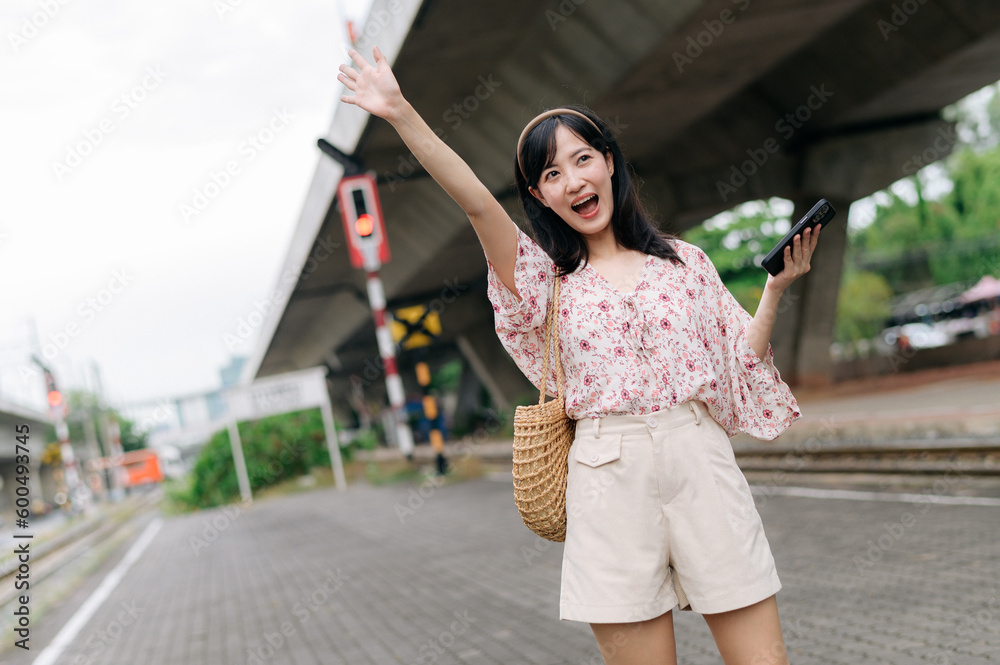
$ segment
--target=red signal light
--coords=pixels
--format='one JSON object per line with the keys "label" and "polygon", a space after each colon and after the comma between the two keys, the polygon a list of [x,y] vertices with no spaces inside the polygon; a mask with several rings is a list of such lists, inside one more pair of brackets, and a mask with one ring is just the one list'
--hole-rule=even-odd
{"label": "red signal light", "polygon": [[358,235],[362,237],[368,237],[374,232],[374,218],[369,214],[365,213],[358,216],[355,222],[355,230]]}
{"label": "red signal light", "polygon": [[351,265],[355,268],[387,263],[390,258],[389,248],[385,235],[385,226],[379,202],[376,182],[372,173],[344,177],[337,188],[337,200],[343,222]]}
{"label": "red signal light", "polygon": [[63,401],[62,393],[56,390],[53,390],[48,393],[48,402],[51,407],[58,407],[62,405]]}

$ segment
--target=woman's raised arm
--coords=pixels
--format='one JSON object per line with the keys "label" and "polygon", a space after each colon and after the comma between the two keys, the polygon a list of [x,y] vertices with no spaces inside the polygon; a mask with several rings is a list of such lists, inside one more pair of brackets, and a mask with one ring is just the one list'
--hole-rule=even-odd
{"label": "woman's raised arm", "polygon": [[341,64],[338,78],[354,95],[341,95],[341,102],[353,104],[389,122],[397,132],[424,168],[468,216],[477,233],[487,258],[493,265],[504,284],[515,294],[514,274],[517,238],[514,223],[496,199],[458,154],[442,141],[404,98],[383,54],[376,46],[373,52],[375,65],[369,64],[354,48],[348,52],[359,69]]}

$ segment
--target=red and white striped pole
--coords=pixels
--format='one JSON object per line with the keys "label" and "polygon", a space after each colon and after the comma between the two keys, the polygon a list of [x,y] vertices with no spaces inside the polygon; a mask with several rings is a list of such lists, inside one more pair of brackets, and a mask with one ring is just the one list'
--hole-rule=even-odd
{"label": "red and white striped pole", "polygon": [[65,411],[61,407],[56,411],[56,422],[55,426],[60,446],[60,454],[70,507],[74,513],[82,512],[87,506],[87,498],[86,491],[82,484],[78,466],[70,439],[68,426],[65,419]]}
{"label": "red and white striped pole", "polygon": [[365,247],[364,253],[368,295],[375,323],[378,347],[385,372],[386,388],[396,424],[396,437],[398,446],[401,452],[408,457],[412,454],[414,444],[405,409],[405,394],[402,381],[397,368],[395,353],[395,347],[385,314],[386,301],[382,284],[378,271],[381,264],[378,258],[376,246]]}
{"label": "red and white striped pole", "polygon": [[[386,302],[384,291],[378,272],[384,262],[388,261],[390,257],[375,175],[371,172],[344,177],[338,186],[337,198],[344,224],[352,267],[364,269],[366,273],[368,294],[375,322],[378,347],[385,373],[387,391],[396,426],[396,441],[399,448],[408,458],[412,456],[413,440],[405,409],[405,395],[402,382],[397,369],[394,344],[391,333],[387,325],[385,312]],[[321,141],[320,147],[340,161],[349,159],[331,146],[325,147]]]}

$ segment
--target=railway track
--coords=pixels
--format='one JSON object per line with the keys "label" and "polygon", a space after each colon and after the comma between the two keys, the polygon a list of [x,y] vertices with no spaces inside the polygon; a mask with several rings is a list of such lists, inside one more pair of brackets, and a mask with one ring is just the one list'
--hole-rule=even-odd
{"label": "railway track", "polygon": [[[30,582],[32,586],[74,561],[96,545],[109,540],[120,530],[141,519],[158,504],[162,496],[162,491],[155,491],[138,498],[135,502],[107,518],[91,520],[75,526],[43,542],[31,545]],[[16,590],[13,578],[17,574],[19,562],[16,557],[6,557],[0,564],[0,606],[4,606],[24,592]]]}
{"label": "railway track", "polygon": [[[780,471],[788,473],[818,473],[834,477],[838,474],[859,473],[888,474],[902,476],[957,474],[978,477],[1000,477],[1000,441],[980,438],[943,438],[934,440],[861,442],[831,442],[820,444],[814,439],[794,444],[774,445],[758,443],[734,443],[735,457],[742,470],[755,472]],[[492,441],[480,444],[446,444],[446,456],[457,459],[470,454],[487,462],[506,465],[512,460],[510,442]],[[415,455],[418,459],[430,459],[429,453],[418,446]],[[391,460],[394,452],[386,450],[384,457]]]}
{"label": "railway track", "polygon": [[811,450],[803,446],[773,450],[757,446],[737,449],[735,453],[740,468],[745,471],[781,471],[787,473],[841,473],[914,474],[926,475],[955,474],[971,476],[1000,476],[1000,445],[959,442],[936,441],[879,446],[827,446]]}

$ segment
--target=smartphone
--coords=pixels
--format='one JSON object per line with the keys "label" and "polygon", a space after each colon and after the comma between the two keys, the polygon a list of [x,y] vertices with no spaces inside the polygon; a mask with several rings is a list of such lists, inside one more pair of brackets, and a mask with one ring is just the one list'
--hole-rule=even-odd
{"label": "smartphone", "polygon": [[833,219],[836,213],[832,205],[825,199],[820,199],[809,211],[806,215],[801,218],[784,237],[763,259],[762,266],[772,275],[778,275],[784,268],[784,247],[792,246],[795,235],[799,234],[808,227],[823,226]]}

